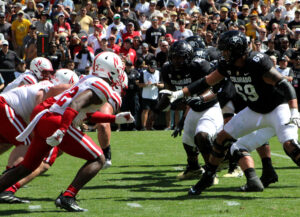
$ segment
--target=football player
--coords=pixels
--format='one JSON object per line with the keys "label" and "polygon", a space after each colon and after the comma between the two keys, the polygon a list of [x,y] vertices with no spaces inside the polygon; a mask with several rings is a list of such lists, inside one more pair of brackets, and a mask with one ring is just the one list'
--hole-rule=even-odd
{"label": "football player", "polygon": [[[199,178],[203,172],[203,171],[198,162],[198,154],[201,153],[206,163],[212,146],[212,141],[217,132],[220,131],[223,125],[223,119],[220,107],[216,97],[208,98],[204,95],[202,96],[196,95],[188,100],[189,109],[186,114],[183,127],[184,131],[182,139],[183,145],[187,155],[187,165],[186,170],[176,176],[180,180]],[[169,62],[163,65],[162,72],[163,81],[167,90],[179,90],[197,80],[209,74],[210,70],[210,64],[205,60],[200,58],[194,57],[193,49],[189,43],[185,41],[177,41],[170,47],[169,54]],[[178,128],[174,131],[174,136],[179,133]]]}
{"label": "football player", "polygon": [[[226,77],[230,78],[234,85],[238,94],[246,101],[247,107],[241,111],[230,120],[218,134],[213,143],[213,149],[210,155],[209,162],[207,163],[205,172],[200,180],[188,192],[189,195],[199,195],[204,190],[212,185],[218,165],[222,162],[230,144],[237,139],[255,130],[268,127],[273,128],[287,155],[298,165],[300,165],[300,148],[298,142],[298,127],[300,127],[300,119],[298,109],[297,97],[294,89],[274,67],[269,57],[262,53],[248,50],[247,40],[244,34],[238,31],[226,31],[221,35],[218,43],[218,47],[222,52],[222,58],[219,62],[217,69],[207,76],[178,91],[170,93],[170,102],[194,93],[200,93],[217,84]],[[239,149],[234,153],[245,174],[247,181],[246,185],[241,187],[241,191],[263,191],[264,187],[254,170],[254,162],[247,150]]]}
{"label": "football player", "polygon": [[[26,139],[26,135],[30,134],[33,129],[34,136],[30,146],[22,162],[16,167],[8,171],[0,177],[0,190],[1,192],[22,178],[28,175],[38,167],[47,153],[51,150],[51,148],[57,146],[64,152],[79,158],[85,159],[86,163],[80,168],[76,176],[65,192],[60,194],[55,201],[56,206],[70,211],[81,212],[87,210],[78,206],[75,198],[79,190],[99,172],[104,164],[105,158],[100,147],[94,143],[90,137],[83,133],[75,127],[81,123],[86,118],[93,123],[102,122],[114,122],[118,124],[127,123],[131,123],[135,120],[130,113],[122,113],[115,115],[105,115],[97,111],[101,105],[107,102],[111,104],[116,111],[121,105],[121,96],[110,87],[117,85],[120,89],[126,85],[126,75],[123,70],[123,64],[119,56],[111,52],[102,52],[95,57],[93,64],[92,75],[85,76],[75,85],[56,97],[48,99],[34,109],[32,115],[34,117],[30,124],[22,134],[18,136],[18,140]],[[107,78],[105,79],[99,78],[104,74]]]}
{"label": "football player", "polygon": [[[10,90],[0,95],[2,97],[6,100],[6,104],[2,104],[2,107],[9,111],[5,113],[11,121],[11,123],[7,123],[6,119],[2,117],[1,121],[6,123],[5,130],[1,129],[0,134],[2,138],[6,138],[6,141],[16,145],[16,147],[10,154],[7,168],[10,168],[16,165],[22,161],[25,154],[31,141],[30,136],[23,142],[15,141],[15,137],[22,132],[29,122],[29,118],[35,106],[43,101],[43,100],[56,95],[69,88],[74,83],[78,82],[78,77],[75,72],[68,69],[58,69],[51,80],[52,81],[42,81],[36,84],[23,86]],[[35,171],[28,176],[13,185],[0,194],[0,203],[26,203],[30,202],[19,198],[14,195],[18,189],[33,179],[33,178],[46,171],[54,162],[58,153],[58,148],[56,147],[49,152],[49,154]],[[16,129],[11,131],[11,124]],[[11,137],[14,140],[7,140]]]}

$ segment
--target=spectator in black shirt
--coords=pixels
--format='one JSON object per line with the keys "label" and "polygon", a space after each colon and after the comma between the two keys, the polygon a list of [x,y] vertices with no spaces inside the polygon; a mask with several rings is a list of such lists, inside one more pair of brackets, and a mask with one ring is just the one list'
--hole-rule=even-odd
{"label": "spectator in black shirt", "polygon": [[249,7],[247,4],[244,4],[242,7],[242,12],[238,15],[238,19],[242,20],[246,23],[250,22],[249,21],[249,17],[248,17],[250,12]]}
{"label": "spectator in black shirt", "polygon": [[149,45],[146,43],[142,43],[142,54],[141,56],[144,60],[147,65],[148,65],[151,60],[155,60],[155,58],[154,54],[149,52]]}
{"label": "spectator in black shirt", "polygon": [[1,32],[4,36],[6,40],[10,40],[11,36],[11,24],[7,22],[6,21],[5,14],[1,12],[0,15],[0,34]]}
{"label": "spectator in black shirt", "polygon": [[54,42],[50,42],[49,47],[49,55],[45,58],[49,59],[52,64],[54,70],[56,70],[60,67],[60,63],[65,61],[65,58],[64,49],[62,45],[59,45],[59,49],[60,51],[61,52],[57,51],[57,46],[55,42],[53,41]]}
{"label": "spectator in black shirt", "polygon": [[275,56],[277,58],[281,57],[280,56],[280,52],[277,50],[275,50],[275,45],[274,40],[269,40],[268,43],[268,47],[269,49],[264,53],[267,54],[269,56]]}
{"label": "spectator in black shirt", "polygon": [[295,11],[295,15],[294,20],[288,23],[288,27],[292,30],[294,31],[296,28],[300,28],[300,9],[298,9]]}
{"label": "spectator in black shirt", "polygon": [[9,49],[9,42],[7,40],[3,40],[2,43],[2,49],[0,51],[0,69],[14,69],[15,67],[16,62],[20,61],[20,59],[14,51],[10,50]]}
{"label": "spectator in black shirt", "polygon": [[160,49],[161,47],[161,51],[157,54],[156,59],[158,64],[158,68],[161,68],[163,65],[168,59],[169,43],[166,41],[162,41],[161,44]]}
{"label": "spectator in black shirt", "polygon": [[153,16],[152,19],[152,25],[146,32],[146,36],[145,40],[148,45],[150,45],[150,52],[155,53],[156,50],[158,46],[159,39],[160,37],[165,35],[165,30],[161,27],[158,24],[158,18],[155,16]]}

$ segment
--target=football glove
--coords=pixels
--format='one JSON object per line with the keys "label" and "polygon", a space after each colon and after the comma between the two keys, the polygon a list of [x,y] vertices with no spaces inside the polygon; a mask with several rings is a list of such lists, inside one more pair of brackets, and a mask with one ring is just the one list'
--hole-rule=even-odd
{"label": "football glove", "polygon": [[60,129],[56,130],[50,137],[47,137],[46,142],[49,145],[53,147],[54,147],[60,144],[62,141],[66,131],[64,131]]}
{"label": "football glove", "polygon": [[132,116],[130,112],[123,112],[116,114],[115,121],[116,124],[126,124],[133,123],[135,120],[133,116]]}
{"label": "football glove", "polygon": [[198,97],[193,97],[189,99],[186,100],[188,106],[189,105],[191,108],[199,106],[204,102],[204,100],[203,96],[196,96]]}
{"label": "football glove", "polygon": [[184,125],[185,116],[184,118],[183,116],[175,128],[172,134],[170,135],[175,138],[179,135],[180,136],[181,136]]}
{"label": "football glove", "polygon": [[182,90],[174,91],[175,92],[165,89],[163,90],[162,90],[158,93],[162,94],[166,94],[169,95],[170,103],[173,103],[175,100],[180,99],[184,97],[184,94]]}
{"label": "football glove", "polygon": [[292,108],[291,111],[291,116],[289,124],[292,123],[290,124],[295,124],[299,129],[300,127],[300,117],[298,109],[294,108]]}

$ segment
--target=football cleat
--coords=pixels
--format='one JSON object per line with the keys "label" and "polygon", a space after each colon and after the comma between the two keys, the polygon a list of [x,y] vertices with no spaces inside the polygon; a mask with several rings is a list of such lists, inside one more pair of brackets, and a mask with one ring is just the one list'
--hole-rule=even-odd
{"label": "football cleat", "polygon": [[188,167],[190,166],[187,166],[186,170],[178,174],[177,177],[178,180],[185,180],[196,179],[200,179],[202,175],[205,171],[201,166],[199,169],[193,170]]}
{"label": "football cleat", "polygon": [[232,178],[241,177],[243,176],[243,172],[239,166],[237,167],[233,170],[234,171],[228,172],[229,173],[223,175],[223,177],[228,178]]}
{"label": "football cleat", "polygon": [[84,212],[89,210],[79,207],[78,204],[76,202],[76,198],[74,197],[63,196],[62,192],[55,201],[56,208],[57,207],[59,207],[68,211],[73,212]]}
{"label": "football cleat", "polygon": [[13,192],[9,191],[5,191],[1,193],[0,194],[0,203],[11,203],[9,204],[18,203],[30,203],[30,201],[28,200],[26,200],[16,197]]}
{"label": "football cleat", "polygon": [[277,182],[278,182],[278,177],[277,173],[273,170],[272,172],[268,172],[264,173],[264,171],[262,175],[260,178],[261,182],[262,182],[264,187],[266,188],[267,187],[271,184]]}
{"label": "football cleat", "polygon": [[107,159],[106,161],[105,159],[105,164],[104,164],[102,169],[104,170],[107,169],[112,166],[112,164],[111,160]]}
{"label": "football cleat", "polygon": [[245,192],[262,192],[264,189],[264,187],[262,183],[258,177],[257,176],[249,179],[247,179],[247,183],[243,186],[241,186],[238,190],[238,191]]}
{"label": "football cleat", "polygon": [[205,172],[200,180],[194,186],[189,189],[188,194],[189,195],[193,196],[196,195],[200,195],[202,191],[211,186],[214,185],[215,180],[216,176],[216,174],[211,172]]}

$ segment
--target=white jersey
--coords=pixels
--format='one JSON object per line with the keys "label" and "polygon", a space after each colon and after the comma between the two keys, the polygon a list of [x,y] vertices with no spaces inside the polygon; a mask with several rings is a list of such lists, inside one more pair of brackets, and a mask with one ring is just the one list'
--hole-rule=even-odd
{"label": "white jersey", "polygon": [[14,80],[7,85],[4,89],[3,92],[6,92],[16,87],[17,87],[21,86],[21,82],[24,85],[30,85],[38,83],[38,81],[36,77],[30,72],[26,73],[24,73],[19,76]]}
{"label": "white jersey", "polygon": [[30,119],[30,116],[33,110],[36,105],[36,96],[39,90],[43,90],[48,93],[49,89],[54,85],[49,81],[43,81],[36,84],[32,85],[21,86],[21,87],[13,89],[4,93],[0,94],[6,101],[10,107],[14,109],[15,113],[21,116],[26,123],[29,123]]}
{"label": "white jersey", "polygon": [[54,112],[56,113],[63,114],[67,107],[69,107],[71,103],[78,95],[86,90],[90,89],[101,99],[102,103],[101,105],[92,105],[86,108],[80,110],[79,113],[73,121],[73,125],[77,125],[81,123],[86,117],[86,113],[92,113],[98,110],[100,106],[107,102],[111,104],[115,111],[119,109],[122,103],[120,95],[116,91],[112,90],[111,86],[106,82],[104,80],[93,75],[87,75],[80,80],[76,85],[59,95],[55,97],[56,101],[49,109],[50,112]]}

